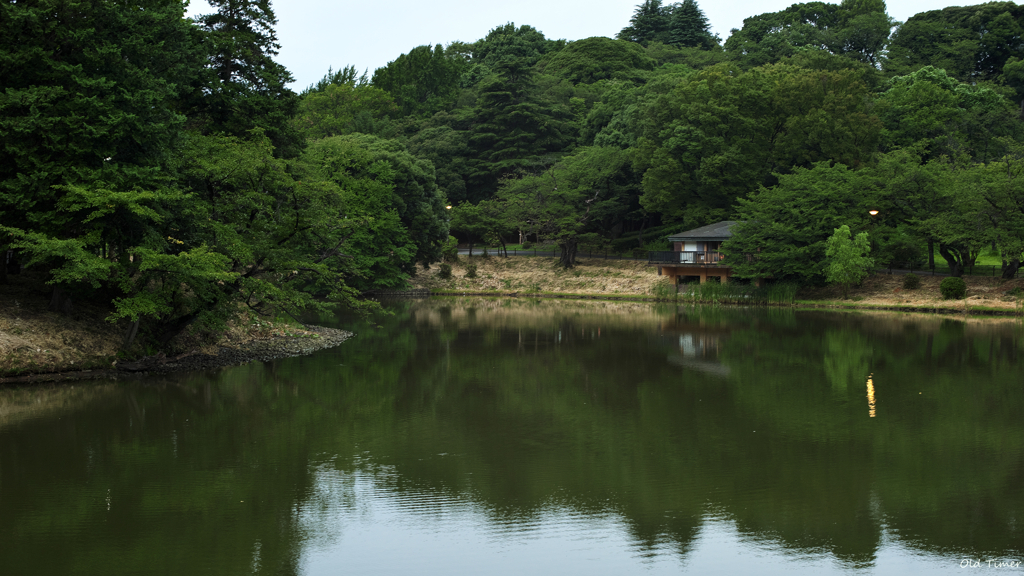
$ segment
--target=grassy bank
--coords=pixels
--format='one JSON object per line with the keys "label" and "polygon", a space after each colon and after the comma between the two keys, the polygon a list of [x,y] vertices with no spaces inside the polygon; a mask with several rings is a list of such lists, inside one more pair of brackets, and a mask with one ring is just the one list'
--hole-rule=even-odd
{"label": "grassy bank", "polygon": [[[961,300],[942,300],[939,293],[940,277],[922,276],[920,289],[907,290],[902,287],[903,276],[875,275],[850,291],[850,299],[842,299],[840,289],[835,287],[796,290],[794,286],[770,285],[762,289],[734,284],[685,285],[678,294],[668,278],[657,274],[657,268],[638,261],[581,259],[578,267],[567,271],[557,266],[556,258],[510,257],[460,257],[449,280],[440,278],[438,265],[420,273],[412,280],[413,288],[428,289],[435,293],[501,295],[628,300],[667,300],[685,303],[780,305],[820,308],[909,311],[941,313],[1006,314],[1024,315],[1024,301],[1007,293],[1016,288],[1024,291],[1024,279],[1007,281],[985,277],[966,277],[967,297]],[[29,374],[108,369],[116,362],[157,352],[137,348],[126,353],[122,350],[126,326],[105,322],[110,310],[105,306],[85,300],[77,300],[70,316],[48,311],[49,290],[40,277],[29,273],[9,277],[8,284],[0,285],[0,378]],[[169,355],[181,353],[211,353],[222,347],[236,347],[255,340],[265,340],[289,334],[297,337],[310,336],[295,326],[251,321],[239,323],[217,337],[193,335],[175,343],[175,349],[164,351]],[[471,265],[476,266],[476,277],[470,277]]]}
{"label": "grassy bank", "polygon": [[[557,258],[533,257],[461,257],[453,264],[451,279],[441,279],[437,265],[420,273],[411,281],[415,287],[438,293],[573,297],[635,298],[727,304],[793,305],[823,308],[851,308],[925,311],[1023,314],[1021,297],[1008,294],[1014,287],[1024,291],[1024,279],[1004,280],[988,277],[964,277],[969,290],[964,300],[942,300],[939,289],[942,276],[921,276],[920,288],[912,290],[903,289],[903,275],[874,274],[849,292],[849,298],[843,299],[840,287],[800,288],[790,285],[769,284],[761,289],[735,284],[709,284],[682,286],[678,294],[668,278],[657,274],[657,268],[645,262],[580,258],[578,267],[567,271],[557,266]],[[475,277],[469,276],[475,265]]]}

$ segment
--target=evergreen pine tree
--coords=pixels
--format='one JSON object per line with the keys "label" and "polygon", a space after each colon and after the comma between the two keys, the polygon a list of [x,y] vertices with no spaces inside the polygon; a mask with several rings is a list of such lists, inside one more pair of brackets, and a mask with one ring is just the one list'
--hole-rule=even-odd
{"label": "evergreen pine tree", "polygon": [[273,59],[280,47],[274,29],[277,22],[269,0],[208,0],[218,12],[198,17],[197,22],[202,27],[207,60],[207,67],[192,111],[195,118],[204,133],[221,133],[243,137],[255,127],[263,128],[279,154],[290,156],[298,153],[301,146],[299,137],[287,122],[297,111],[298,97],[287,85],[293,78],[289,71]]}
{"label": "evergreen pine tree", "polygon": [[[71,185],[124,190],[154,187],[164,176],[167,157],[183,126],[184,117],[177,113],[179,90],[191,83],[200,62],[181,3],[165,0],[131,0],[123,2],[98,2],[43,0],[36,2],[0,2],[0,142],[0,224],[28,233],[37,233],[47,237],[68,238],[83,233],[83,225],[68,207],[58,207]],[[125,234],[130,225],[118,229]]]}
{"label": "evergreen pine tree", "polygon": [[559,150],[567,139],[564,134],[569,128],[567,120],[568,112],[541,101],[533,93],[533,69],[524,59],[505,59],[494,65],[498,76],[482,87],[475,115],[476,119],[469,142],[476,153],[469,178],[474,191],[470,200],[476,201],[490,197],[494,192],[500,178],[509,176],[520,170],[541,165],[545,154]]}
{"label": "evergreen pine tree", "polygon": [[639,43],[645,46],[652,41],[658,41],[667,43],[669,29],[671,21],[671,7],[662,7],[662,0],[644,0],[644,2],[636,7],[634,14],[630,21],[630,25],[620,31],[617,35],[617,39],[630,41]]}
{"label": "evergreen pine tree", "polygon": [[670,43],[682,47],[695,47],[705,49],[712,49],[718,45],[717,39],[712,35],[707,17],[697,4],[696,0],[685,0],[673,8],[669,29]]}

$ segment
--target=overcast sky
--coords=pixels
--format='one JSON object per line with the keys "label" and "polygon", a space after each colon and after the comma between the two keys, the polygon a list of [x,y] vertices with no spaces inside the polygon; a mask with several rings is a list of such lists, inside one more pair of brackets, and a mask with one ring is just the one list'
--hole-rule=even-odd
{"label": "overcast sky", "polygon": [[[299,90],[315,82],[326,74],[328,67],[338,69],[351,64],[361,71],[367,69],[369,74],[416,46],[426,44],[446,44],[457,40],[471,42],[483,37],[490,29],[508,22],[531,25],[551,39],[575,40],[595,36],[612,37],[628,23],[634,9],[642,0],[519,0],[515,2],[487,2],[463,0],[394,0],[387,2],[308,0],[280,0],[272,4],[278,20],[277,34],[281,47],[278,60],[290,70],[296,80],[291,88]],[[699,2],[713,29],[725,41],[731,29],[742,27],[743,19],[754,15],[782,10],[795,2],[791,0],[729,0],[714,2]],[[887,3],[889,15],[901,22],[917,13],[965,3],[942,0],[891,0]],[[189,16],[213,12],[204,0],[193,0],[188,11]]]}

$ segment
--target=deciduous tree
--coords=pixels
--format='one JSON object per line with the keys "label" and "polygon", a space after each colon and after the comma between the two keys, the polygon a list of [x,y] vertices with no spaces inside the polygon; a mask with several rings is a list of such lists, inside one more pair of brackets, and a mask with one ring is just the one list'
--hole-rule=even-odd
{"label": "deciduous tree", "polygon": [[833,235],[828,238],[826,245],[827,266],[825,273],[826,281],[841,285],[844,299],[848,297],[849,287],[862,281],[870,272],[874,262],[868,255],[871,250],[867,232],[862,232],[851,238],[850,227],[844,224],[835,230]]}

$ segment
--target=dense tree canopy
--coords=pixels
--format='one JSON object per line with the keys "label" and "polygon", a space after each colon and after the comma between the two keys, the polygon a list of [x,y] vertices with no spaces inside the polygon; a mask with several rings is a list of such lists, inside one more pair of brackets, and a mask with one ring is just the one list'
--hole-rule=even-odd
{"label": "dense tree canopy", "polygon": [[779,12],[762,14],[745,19],[743,27],[730,36],[725,45],[725,49],[746,65],[755,66],[775,62],[802,49],[815,49],[843,55],[876,66],[884,60],[884,49],[894,22],[886,13],[884,0],[844,0],[841,4],[814,2],[795,4]]}
{"label": "dense tree canopy", "polygon": [[807,70],[779,64],[763,67],[743,73],[733,65],[719,65],[691,75],[669,93],[649,103],[645,115],[645,128],[636,148],[635,161],[644,174],[644,207],[683,219],[689,224],[726,219],[737,198],[742,198],[761,185],[773,185],[777,174],[824,160],[834,160],[854,167],[867,163],[875,149],[881,125],[869,110],[866,87],[854,71],[828,72]]}
{"label": "dense tree canopy", "polygon": [[112,301],[112,319],[126,319],[147,338],[166,340],[188,326],[214,326],[242,310],[294,314],[332,301],[358,307],[357,293],[404,284],[411,273],[440,260],[452,217],[459,240],[497,242],[528,238],[559,244],[564,266],[573,266],[578,245],[665,249],[664,232],[730,220],[744,221],[728,249],[740,275],[825,281],[826,239],[845,224],[853,235],[869,231],[872,257],[879,263],[932,261],[936,251],[958,275],[985,253],[1002,261],[1004,276],[1016,274],[1024,248],[1020,187],[1024,78],[1023,9],[1010,1],[924,12],[896,28],[882,0],[798,3],[780,11],[750,16],[722,45],[696,1],[643,0],[616,38],[550,39],[531,25],[500,24],[479,38],[411,48],[371,74],[343,65],[296,95],[289,71],[274,60],[279,48],[270,0],[213,0],[214,13],[188,21],[180,1],[68,2],[42,1],[0,3],[0,251],[15,249],[23,262],[49,273],[56,309],[65,310],[83,295]]}
{"label": "dense tree canopy", "polygon": [[179,104],[197,75],[200,61],[194,39],[179,3],[155,0],[123,3],[58,2],[4,3],[0,8],[0,133],[3,143],[0,171],[0,217],[4,224],[48,234],[75,234],[76,218],[58,207],[68,185],[93,186],[122,190],[158,185],[185,123]]}
{"label": "dense tree canopy", "polygon": [[1012,58],[1024,58],[1024,40],[1021,35],[1024,24],[1024,8],[1011,2],[990,2],[973,6],[952,7],[920,13],[911,17],[894,32],[890,45],[886,69],[898,74],[906,74],[924,66],[932,66],[943,69],[951,76],[963,82],[996,81],[1001,77],[1005,64]]}
{"label": "dense tree canopy", "polygon": [[870,223],[869,210],[877,206],[878,194],[865,175],[840,164],[821,162],[809,168],[799,168],[789,175],[780,176],[778,184],[770,188],[763,188],[749,197],[741,200],[737,212],[741,222],[733,228],[734,237],[725,243],[724,249],[736,275],[742,278],[794,279],[818,283],[824,281],[828,262],[826,257],[827,241],[839,227],[846,226],[855,233],[864,232]]}
{"label": "dense tree canopy", "polygon": [[460,78],[465,62],[446,54],[441,46],[420,46],[401,56],[386,66],[375,71],[371,80],[373,86],[385,91],[392,95],[404,114],[408,115],[423,114],[430,114],[450,106],[456,97]]}

